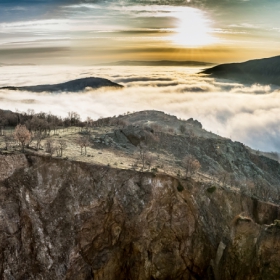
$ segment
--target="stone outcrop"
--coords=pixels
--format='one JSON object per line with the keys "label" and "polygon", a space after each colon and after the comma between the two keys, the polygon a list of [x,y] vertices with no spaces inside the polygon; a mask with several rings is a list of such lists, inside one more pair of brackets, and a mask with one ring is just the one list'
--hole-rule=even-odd
{"label": "stone outcrop", "polygon": [[280,230],[279,226],[280,210],[278,205],[260,201],[233,191],[207,185],[190,180],[179,180],[164,174],[143,173],[43,157],[19,155],[17,161],[14,154],[0,157],[1,168],[7,162],[11,162],[11,169],[1,170],[0,193],[0,279],[81,279],[107,280],[194,279],[239,280],[280,279]]}
{"label": "stone outcrop", "polygon": [[0,181],[2,181],[11,176],[15,170],[28,166],[28,163],[26,157],[22,154],[14,154],[9,156],[3,155],[0,154]]}

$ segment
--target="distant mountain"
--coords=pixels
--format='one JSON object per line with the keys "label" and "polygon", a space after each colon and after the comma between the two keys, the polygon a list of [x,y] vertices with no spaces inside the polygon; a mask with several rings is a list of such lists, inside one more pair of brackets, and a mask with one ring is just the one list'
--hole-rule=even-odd
{"label": "distant mountain", "polygon": [[209,66],[214,64],[212,63],[196,61],[173,61],[169,60],[153,61],[134,61],[127,60],[123,61],[120,61],[108,63],[99,64],[99,66]]}
{"label": "distant mountain", "polygon": [[36,64],[27,63],[25,64],[26,63],[20,64],[10,64],[0,63],[0,67],[9,66],[35,66]]}
{"label": "distant mountain", "polygon": [[234,80],[240,82],[250,84],[256,83],[265,84],[271,84],[275,85],[280,86],[280,56],[276,56],[276,57],[260,59],[252,60],[242,63],[238,63],[224,64],[216,66],[212,68],[207,69],[200,73],[208,74],[213,77],[218,78]]}
{"label": "distant mountain", "polygon": [[78,79],[63,83],[50,85],[42,85],[30,86],[16,87],[12,86],[2,87],[0,89],[17,90],[24,90],[34,92],[52,92],[67,91],[74,92],[81,91],[87,88],[87,87],[95,89],[105,87],[121,88],[124,87],[120,85],[109,80],[101,78],[89,77],[88,78],[84,78]]}

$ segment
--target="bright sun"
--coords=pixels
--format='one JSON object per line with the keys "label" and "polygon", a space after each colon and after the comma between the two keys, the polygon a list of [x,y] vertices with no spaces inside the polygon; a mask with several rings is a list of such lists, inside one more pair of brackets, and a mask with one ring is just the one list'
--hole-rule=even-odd
{"label": "bright sun", "polygon": [[205,13],[198,9],[190,8],[186,7],[176,11],[176,17],[178,18],[179,22],[178,26],[175,31],[177,33],[172,37],[172,41],[176,44],[181,45],[188,47],[196,47],[208,45],[216,42],[216,38],[211,35],[213,31],[211,27],[211,21],[206,17]]}

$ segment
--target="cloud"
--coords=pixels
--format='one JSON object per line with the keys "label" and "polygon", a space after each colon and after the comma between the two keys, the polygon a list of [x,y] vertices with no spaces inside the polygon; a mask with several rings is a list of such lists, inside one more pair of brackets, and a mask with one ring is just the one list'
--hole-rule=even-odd
{"label": "cloud", "polygon": [[195,74],[201,69],[182,67],[105,67],[77,67],[71,66],[65,67],[12,66],[0,68],[1,81],[0,86],[24,86],[38,84],[59,83],[88,76],[107,78],[115,82],[121,79],[126,87],[122,90],[88,90],[83,92],[75,93],[49,94],[51,93],[36,94],[29,92],[19,92],[0,90],[1,107],[7,109],[25,111],[30,108],[37,112],[48,111],[65,117],[69,111],[77,111],[84,119],[88,116],[95,118],[117,115],[127,112],[149,109],[154,109],[163,111],[185,119],[192,117],[199,120],[207,130],[246,144],[256,149],[267,151],[280,151],[280,94],[271,87],[257,85],[247,86],[232,82],[221,81]]}

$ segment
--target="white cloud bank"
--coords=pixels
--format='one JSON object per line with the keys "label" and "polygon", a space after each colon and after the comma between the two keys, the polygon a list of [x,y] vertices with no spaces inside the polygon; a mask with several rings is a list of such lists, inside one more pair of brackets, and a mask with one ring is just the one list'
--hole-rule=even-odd
{"label": "white cloud bank", "polygon": [[280,92],[269,86],[256,85],[246,86],[226,81],[217,81],[213,79],[195,74],[200,69],[194,68],[150,67],[62,67],[16,66],[11,67],[0,67],[0,73],[1,77],[0,86],[6,86],[11,85],[16,86],[59,83],[74,79],[91,76],[107,78],[113,81],[123,81],[124,90],[88,90],[80,93],[40,94],[16,91],[0,90],[0,108],[5,109],[25,111],[31,108],[37,112],[42,111],[51,112],[65,117],[68,111],[77,111],[84,119],[87,115],[96,118],[116,115],[128,112],[150,109],[160,110],[185,119],[192,117],[201,121],[204,127],[208,130],[244,143],[256,149],[280,152]]}

